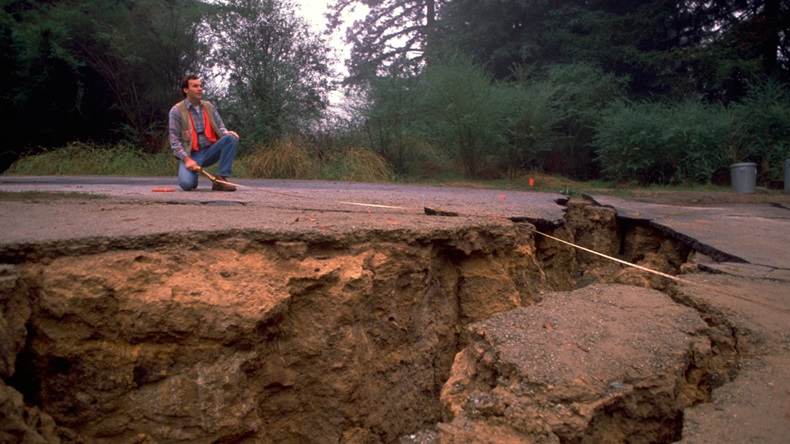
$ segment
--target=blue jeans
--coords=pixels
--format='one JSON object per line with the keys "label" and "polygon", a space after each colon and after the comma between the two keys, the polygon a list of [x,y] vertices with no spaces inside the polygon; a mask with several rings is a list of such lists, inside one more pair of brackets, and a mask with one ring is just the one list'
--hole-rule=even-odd
{"label": "blue jeans", "polygon": [[[239,145],[239,140],[233,135],[227,134],[210,146],[191,153],[190,156],[199,166],[204,167],[210,166],[219,163],[217,174],[218,176],[229,177],[231,174],[233,160],[237,149]],[[198,184],[198,177],[199,173],[188,170],[182,160],[179,164],[178,175],[178,181],[179,185],[183,190],[188,191],[197,188]]]}

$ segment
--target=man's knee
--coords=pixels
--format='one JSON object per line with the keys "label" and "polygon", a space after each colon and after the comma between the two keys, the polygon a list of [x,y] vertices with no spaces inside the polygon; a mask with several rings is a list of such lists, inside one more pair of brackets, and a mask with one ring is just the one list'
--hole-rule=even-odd
{"label": "man's knee", "polygon": [[238,148],[239,144],[239,139],[231,134],[228,134],[223,137],[228,138],[227,142],[229,147],[230,146],[234,148],[232,149],[234,149]]}
{"label": "man's knee", "polygon": [[182,165],[178,173],[177,180],[178,178],[178,183],[182,190],[187,191],[193,190],[197,188],[198,184],[198,177],[196,173],[189,171]]}
{"label": "man's knee", "polygon": [[190,191],[196,189],[198,185],[198,181],[194,178],[189,178],[179,177],[179,185],[183,191]]}

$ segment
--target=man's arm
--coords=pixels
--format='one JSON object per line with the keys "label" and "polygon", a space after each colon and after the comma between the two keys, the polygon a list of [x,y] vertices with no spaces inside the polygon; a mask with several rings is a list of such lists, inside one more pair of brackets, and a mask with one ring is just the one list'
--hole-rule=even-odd
{"label": "man's arm", "polygon": [[234,136],[238,139],[240,138],[236,132],[227,130],[217,109],[214,105],[214,118],[217,123],[220,134],[223,135],[230,134]]}
{"label": "man's arm", "polygon": [[181,143],[180,135],[182,126],[180,113],[177,106],[173,106],[170,111],[169,116],[169,140],[171,148],[174,154],[180,161],[189,156],[188,155]]}
{"label": "man's arm", "polygon": [[171,149],[179,160],[183,161],[187,169],[191,171],[195,171],[200,167],[197,163],[189,157],[181,142],[180,136],[182,125],[180,113],[176,105],[170,110],[169,117],[169,137]]}

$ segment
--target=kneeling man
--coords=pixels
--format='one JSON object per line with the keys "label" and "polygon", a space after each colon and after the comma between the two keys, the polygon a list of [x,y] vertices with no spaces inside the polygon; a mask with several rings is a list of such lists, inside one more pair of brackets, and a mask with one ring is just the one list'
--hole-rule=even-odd
{"label": "kneeling man", "polygon": [[186,191],[197,189],[199,168],[219,164],[216,177],[217,181],[212,184],[212,191],[235,191],[237,187],[224,183],[231,174],[232,164],[239,142],[239,137],[235,132],[227,130],[217,110],[210,102],[202,100],[203,92],[201,80],[196,75],[187,75],[181,85],[185,100],[174,105],[169,112],[169,137],[171,148],[179,160],[178,181],[181,188]]}

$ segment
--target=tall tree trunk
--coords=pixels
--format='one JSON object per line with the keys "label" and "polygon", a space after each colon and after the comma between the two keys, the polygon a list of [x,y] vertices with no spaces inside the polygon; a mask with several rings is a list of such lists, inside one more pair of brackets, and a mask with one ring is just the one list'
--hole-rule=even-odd
{"label": "tall tree trunk", "polygon": [[428,64],[431,57],[429,52],[432,48],[434,42],[436,10],[435,0],[425,0],[426,6],[425,40],[425,47],[423,48],[423,52],[426,64]]}
{"label": "tall tree trunk", "polygon": [[765,20],[763,31],[763,40],[761,44],[763,67],[763,73],[770,75],[775,74],[778,67],[778,59],[777,53],[780,42],[781,22],[782,13],[781,8],[781,0],[765,0],[763,11],[764,20]]}

